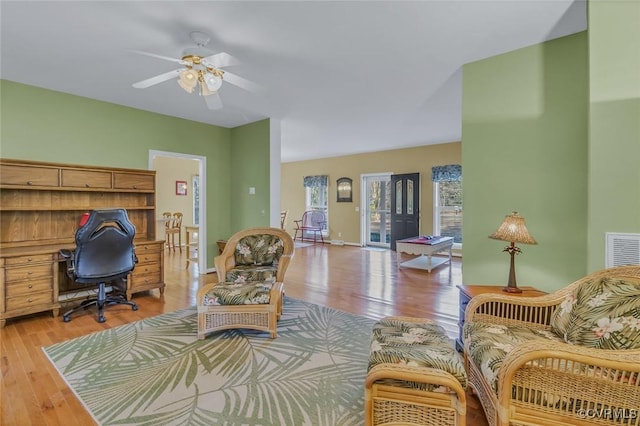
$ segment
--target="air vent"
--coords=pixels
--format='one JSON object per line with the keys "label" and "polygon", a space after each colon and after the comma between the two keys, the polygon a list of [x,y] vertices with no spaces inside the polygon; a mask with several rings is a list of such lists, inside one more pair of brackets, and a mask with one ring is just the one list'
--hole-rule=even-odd
{"label": "air vent", "polygon": [[605,265],[607,268],[617,266],[640,264],[640,234],[624,233],[606,233],[606,246],[605,250],[606,256]]}

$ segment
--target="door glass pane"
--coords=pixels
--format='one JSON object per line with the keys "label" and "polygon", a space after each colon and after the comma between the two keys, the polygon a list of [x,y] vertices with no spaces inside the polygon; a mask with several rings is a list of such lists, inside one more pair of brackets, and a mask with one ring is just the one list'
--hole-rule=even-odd
{"label": "door glass pane", "polygon": [[407,180],[407,214],[411,215],[411,214],[415,213],[413,211],[413,181],[411,180]]}
{"label": "door glass pane", "polygon": [[402,208],[402,182],[403,181],[399,180],[396,183],[396,214],[401,214],[403,213]]}

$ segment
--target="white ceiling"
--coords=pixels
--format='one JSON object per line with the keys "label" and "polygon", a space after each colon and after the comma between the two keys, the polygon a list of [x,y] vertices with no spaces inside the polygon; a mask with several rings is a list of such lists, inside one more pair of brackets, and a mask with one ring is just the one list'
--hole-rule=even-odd
{"label": "white ceiling", "polygon": [[[1,1],[1,78],[135,108],[231,128],[268,117],[282,120],[282,161],[292,161],[447,142],[461,141],[462,68],[463,64],[586,29],[586,4],[583,0],[361,1],[155,1]],[[227,70],[261,85],[265,92],[254,94],[225,83],[219,92],[225,107],[219,111],[208,110],[201,96],[184,92],[173,79],[146,89],[133,89],[132,83],[179,68],[176,63],[130,52],[134,49],[179,58],[184,48],[195,46],[188,35],[195,30],[210,33],[211,41],[207,47],[215,52],[228,52],[241,62]]]}

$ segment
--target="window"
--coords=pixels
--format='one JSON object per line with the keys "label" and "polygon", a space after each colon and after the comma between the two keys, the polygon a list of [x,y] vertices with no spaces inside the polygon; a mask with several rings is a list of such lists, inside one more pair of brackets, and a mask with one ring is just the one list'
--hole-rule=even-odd
{"label": "window", "polygon": [[454,247],[461,247],[462,243],[463,207],[462,206],[462,177],[460,165],[436,166],[432,171],[432,176],[434,192],[434,234],[442,236],[449,236],[454,238]]}
{"label": "window", "polygon": [[318,176],[308,176],[304,177],[305,197],[305,211],[314,210],[318,210],[324,213],[326,220],[325,227],[322,232],[324,236],[328,235],[329,224],[328,205],[328,176],[324,175]]}

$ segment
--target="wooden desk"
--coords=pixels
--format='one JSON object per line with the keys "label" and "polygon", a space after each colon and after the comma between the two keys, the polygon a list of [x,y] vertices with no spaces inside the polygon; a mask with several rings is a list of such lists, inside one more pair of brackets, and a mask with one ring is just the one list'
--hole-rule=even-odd
{"label": "wooden desk", "polygon": [[[436,267],[447,262],[451,265],[453,237],[441,237],[435,241],[419,240],[419,237],[409,238],[410,239],[397,240],[396,245],[397,261],[398,267],[407,267],[427,270],[429,272]],[[405,253],[418,255],[418,257],[401,263],[401,253]],[[432,255],[448,249],[448,257],[433,258]]]}
{"label": "wooden desk", "polygon": [[497,294],[521,297],[535,297],[545,295],[546,293],[533,287],[519,286],[523,293],[512,293],[504,292],[502,289],[504,285],[499,286],[495,285],[460,285],[456,287],[459,289],[459,320],[458,324],[459,330],[459,335],[456,341],[456,349],[461,352],[464,350],[463,335],[463,328],[465,320],[465,310],[470,300],[474,297],[481,294]]}
{"label": "wooden desk", "polygon": [[[199,225],[190,225],[188,226],[184,226],[185,230],[186,247],[187,269],[189,266],[190,262],[195,262],[197,265],[198,243],[198,239]],[[192,243],[191,238],[191,234],[195,234],[196,239]],[[195,251],[195,256],[190,255],[191,250],[192,246]]]}
{"label": "wooden desk", "polygon": [[77,286],[70,286],[58,251],[63,248],[71,249],[75,248],[74,237],[82,214],[98,208],[124,208],[136,229],[136,252],[139,262],[127,281],[127,299],[131,298],[133,293],[158,288],[164,291],[163,258],[163,241],[156,241],[155,198],[155,171],[42,162],[1,158],[0,166],[0,327],[4,325],[7,319],[33,313],[51,310],[55,316],[59,313],[62,292],[76,292]]}

